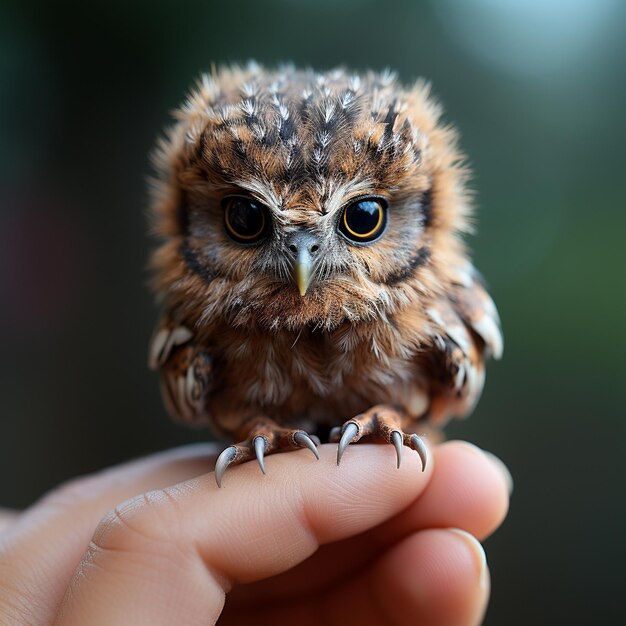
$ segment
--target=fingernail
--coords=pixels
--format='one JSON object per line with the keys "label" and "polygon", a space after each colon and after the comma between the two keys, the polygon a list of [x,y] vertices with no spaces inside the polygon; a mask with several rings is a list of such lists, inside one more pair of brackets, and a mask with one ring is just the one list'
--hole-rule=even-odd
{"label": "fingernail", "polygon": [[511,473],[507,467],[502,460],[492,453],[486,450],[482,450],[485,455],[497,466],[503,475],[505,479],[507,485],[509,496],[511,496],[513,492],[514,486],[514,482]]}
{"label": "fingernail", "polygon": [[469,547],[473,554],[479,570],[479,583],[481,588],[484,589],[488,588],[489,582],[489,577],[486,556],[485,552],[480,542],[471,534],[461,529],[455,528],[449,528],[448,530],[456,534],[463,539],[464,543]]}

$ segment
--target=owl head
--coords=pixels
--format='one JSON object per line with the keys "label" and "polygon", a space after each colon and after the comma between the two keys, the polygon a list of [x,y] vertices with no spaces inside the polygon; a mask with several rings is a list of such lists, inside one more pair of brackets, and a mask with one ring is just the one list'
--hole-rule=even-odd
{"label": "owl head", "polygon": [[430,98],[428,86],[421,81],[409,88],[402,87],[391,73],[350,74],[341,69],[323,73],[284,67],[273,72],[252,64],[245,68],[226,68],[204,76],[175,115],[176,122],[156,149],[152,201],[154,230],[163,243],[153,254],[152,267],[155,289],[173,313],[199,328],[217,318],[233,325],[297,331],[306,325],[328,330],[347,322],[351,324],[389,318],[395,310],[416,302],[427,303],[447,288],[451,268],[463,260],[465,252],[460,235],[468,226],[468,199],[465,190],[466,174],[453,130],[440,124],[440,107]]}

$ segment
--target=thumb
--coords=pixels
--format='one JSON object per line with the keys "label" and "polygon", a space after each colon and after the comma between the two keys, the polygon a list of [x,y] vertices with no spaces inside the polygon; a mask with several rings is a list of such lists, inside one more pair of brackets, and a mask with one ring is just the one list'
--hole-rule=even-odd
{"label": "thumb", "polygon": [[407,454],[402,467],[396,471],[394,451],[391,446],[363,445],[351,447],[339,468],[335,464],[336,446],[321,446],[319,463],[304,451],[268,457],[268,475],[264,478],[253,463],[230,469],[226,488],[219,490],[211,474],[128,500],[107,515],[99,525],[65,595],[56,623],[62,625],[128,623],[141,625],[214,623],[219,618],[227,593],[233,584],[258,580],[290,569],[314,553],[320,544],[339,540],[372,528],[406,508],[423,491],[431,475],[431,464],[423,474],[418,454]]}

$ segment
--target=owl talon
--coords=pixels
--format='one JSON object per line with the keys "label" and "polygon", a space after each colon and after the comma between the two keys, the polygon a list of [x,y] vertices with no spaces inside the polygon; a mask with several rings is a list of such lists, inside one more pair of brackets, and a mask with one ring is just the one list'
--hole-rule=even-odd
{"label": "owl talon", "polygon": [[358,434],[359,429],[357,425],[353,423],[348,423],[345,427],[342,435],[338,445],[337,454],[337,465],[339,465],[342,457],[347,447],[355,438]]}
{"label": "owl talon", "polygon": [[264,437],[259,435],[254,438],[254,447],[257,460],[259,464],[261,470],[264,475],[266,474],[264,459],[265,452],[267,447],[267,443]]}
{"label": "owl talon", "polygon": [[391,434],[391,440],[396,450],[397,458],[397,469],[399,469],[401,464],[402,459],[403,439],[401,431],[394,430]]}
{"label": "owl talon", "polygon": [[404,416],[391,406],[383,405],[377,405],[344,423],[340,439],[336,434],[337,428],[333,428],[330,433],[331,441],[334,435],[339,441],[337,453],[337,462],[338,466],[348,444],[357,442],[363,438],[374,441],[381,441],[393,444],[396,452],[398,470],[401,466],[404,444],[417,452],[421,460],[423,472],[426,467],[428,459],[428,452],[424,441],[417,435],[404,433],[401,428]]}
{"label": "owl talon", "polygon": [[316,445],[313,439],[315,437],[319,444],[319,439],[315,436],[311,437],[306,433],[302,431],[298,431],[294,436],[294,441],[301,447],[305,447],[309,449],[315,456],[319,461],[319,454],[317,450]]}
{"label": "owl talon", "polygon": [[427,449],[423,441],[418,435],[414,434],[410,438],[410,447],[416,451],[417,451],[422,463],[422,473],[425,469],[427,464],[428,454]]}
{"label": "owl talon", "polygon": [[225,472],[228,467],[233,461],[237,453],[237,449],[233,446],[230,446],[224,449],[217,459],[215,467],[215,477],[217,485],[221,488],[222,479]]}
{"label": "owl talon", "polygon": [[266,475],[265,457],[271,454],[304,448],[308,448],[319,461],[319,454],[315,444],[319,445],[320,441],[314,434],[310,436],[303,430],[282,427],[271,419],[264,416],[259,416],[250,420],[241,433],[248,436],[240,442],[226,448],[218,457],[215,468],[215,476],[217,484],[221,487],[223,475],[229,466],[241,464],[256,459],[263,475]]}

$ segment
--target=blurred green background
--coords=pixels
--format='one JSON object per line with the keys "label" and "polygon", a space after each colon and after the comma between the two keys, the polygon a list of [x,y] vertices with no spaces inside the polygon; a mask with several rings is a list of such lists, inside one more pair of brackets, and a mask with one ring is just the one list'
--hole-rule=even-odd
{"label": "blurred green background", "polygon": [[444,0],[425,2],[367,0],[180,1],[6,2],[0,3],[0,301],[2,358],[0,368],[0,504],[21,508],[58,482],[76,474],[205,436],[170,424],[162,408],[154,376],[145,369],[146,346],[157,314],[146,288],[144,266],[150,244],[145,234],[147,155],[158,132],[200,71],[215,63],[252,59],[271,64],[287,60],[324,69],[341,63],[356,69],[394,67],[404,81],[426,76],[445,105],[447,119],[458,125],[473,168],[480,228],[471,243],[501,311],[506,339],[505,360],[490,367],[484,397],[472,419],[449,428],[450,436],[469,439],[501,456],[513,471],[516,486],[508,521],[486,544],[493,577],[493,595],[487,625],[624,624],[626,534],[624,358],[626,351],[626,155],[626,4],[617,0]]}

